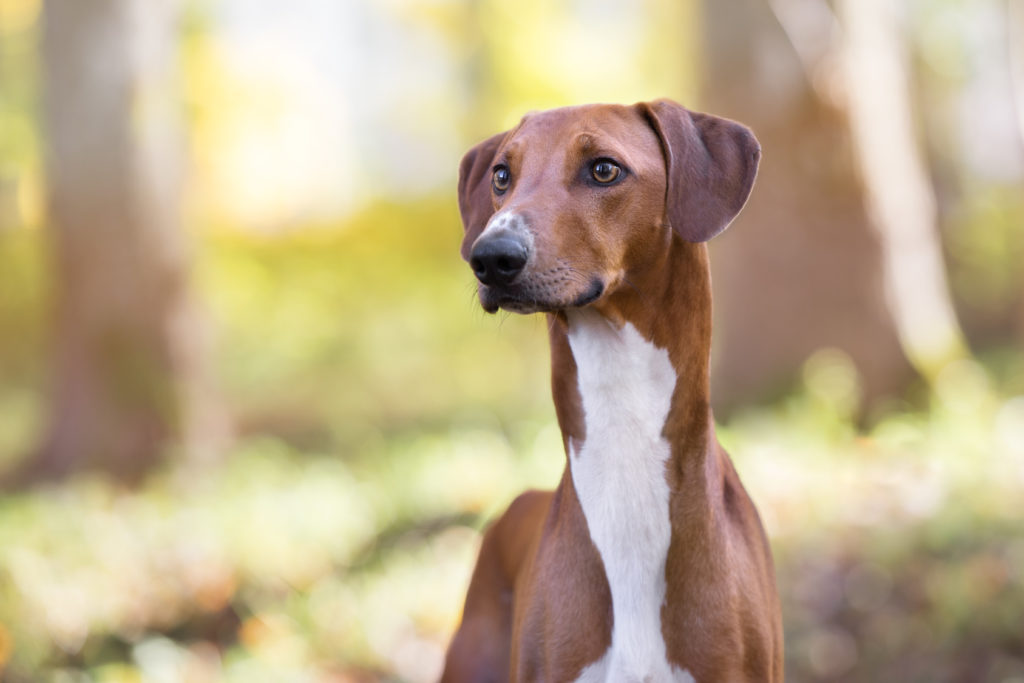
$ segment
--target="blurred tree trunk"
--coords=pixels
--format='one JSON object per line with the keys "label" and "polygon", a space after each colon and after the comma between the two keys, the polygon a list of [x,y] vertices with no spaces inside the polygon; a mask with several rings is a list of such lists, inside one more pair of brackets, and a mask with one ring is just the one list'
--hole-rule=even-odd
{"label": "blurred tree trunk", "polygon": [[1012,97],[1015,104],[1015,113],[1021,139],[1024,139],[1024,0],[1006,0],[1007,36],[1007,44],[1010,63],[1009,68],[1012,85]]}
{"label": "blurred tree trunk", "polygon": [[25,478],[56,478],[83,469],[101,469],[129,482],[139,481],[172,448],[196,449],[201,441],[200,341],[187,291],[187,255],[180,223],[180,138],[177,86],[176,8],[171,0],[45,0],[43,16],[44,106],[50,237],[55,273],[55,328],[49,427],[39,452],[26,466]]}
{"label": "blurred tree trunk", "polygon": [[966,355],[966,346],[950,297],[937,224],[936,198],[917,145],[912,114],[906,53],[893,4],[887,0],[837,0],[837,8],[843,31],[840,60],[844,81],[844,99],[872,224],[881,238],[887,298],[903,347],[918,370],[931,381],[950,360]]}
{"label": "blurred tree trunk", "polygon": [[[1019,133],[1019,141],[1024,141],[1024,0],[1006,0],[1007,34],[1007,44],[1011,85],[1011,96],[1014,106]],[[1021,293],[1017,324],[1017,334],[1020,342],[1024,347],[1024,292]],[[1024,225],[1018,228],[1024,231]]]}
{"label": "blurred tree trunk", "polygon": [[[901,394],[914,374],[901,346],[885,294],[883,252],[878,233],[871,228],[847,119],[828,94],[837,76],[832,64],[816,58],[825,54],[835,34],[829,13],[814,15],[816,3],[794,0],[804,21],[818,21],[810,33],[816,39],[799,45],[799,55],[766,0],[705,0],[703,40],[706,61],[703,108],[750,124],[762,144],[763,156],[759,177],[748,206],[733,227],[712,243],[716,298],[715,407],[727,410],[741,402],[766,398],[790,386],[807,357],[822,346],[842,349],[852,358],[861,375],[865,397],[869,403]],[[805,71],[805,63],[818,62],[815,72]]]}

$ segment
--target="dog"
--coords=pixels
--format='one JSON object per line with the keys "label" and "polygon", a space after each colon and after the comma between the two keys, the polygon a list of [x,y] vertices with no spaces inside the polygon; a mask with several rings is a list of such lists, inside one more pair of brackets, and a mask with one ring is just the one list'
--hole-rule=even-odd
{"label": "dog", "polygon": [[710,402],[711,287],[706,242],[726,228],[745,204],[757,172],[761,148],[751,131],[739,123],[689,110],[667,99],[633,105],[584,105],[528,114],[516,127],[485,140],[468,151],[459,166],[458,201],[465,232],[461,252],[477,277],[479,301],[487,312],[544,313],[549,319],[553,399],[568,462],[554,492],[527,491],[484,534],[459,627],[446,655],[443,683],[462,681],[746,681],[783,681],[783,638],[771,551],[759,517],[715,431]]}

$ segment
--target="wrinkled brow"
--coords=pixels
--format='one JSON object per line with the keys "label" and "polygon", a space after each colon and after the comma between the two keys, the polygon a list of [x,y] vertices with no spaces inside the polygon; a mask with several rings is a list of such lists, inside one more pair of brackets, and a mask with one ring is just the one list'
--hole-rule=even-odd
{"label": "wrinkled brow", "polygon": [[637,166],[628,147],[618,142],[614,136],[585,131],[578,134],[573,138],[573,150],[576,154],[577,162],[585,160],[589,157],[610,157],[636,172]]}
{"label": "wrinkled brow", "polygon": [[588,132],[584,132],[577,135],[575,139],[577,148],[584,153],[590,150],[595,144],[595,138],[593,134]]}

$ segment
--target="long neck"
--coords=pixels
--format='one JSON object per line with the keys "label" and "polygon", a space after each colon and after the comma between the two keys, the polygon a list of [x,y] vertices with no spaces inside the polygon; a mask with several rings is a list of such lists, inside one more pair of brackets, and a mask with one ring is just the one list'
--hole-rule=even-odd
{"label": "long neck", "polygon": [[675,525],[696,523],[710,516],[698,513],[693,520],[673,514],[678,500],[686,501],[686,510],[699,511],[707,495],[718,459],[710,456],[714,439],[708,401],[708,345],[710,338],[710,303],[705,249],[673,240],[672,247],[650,271],[625,277],[629,282],[600,306],[569,312],[551,326],[554,396],[567,452],[571,482],[608,582],[614,616],[610,651],[595,665],[610,680],[685,680],[668,663],[660,616],[668,591],[668,558]]}
{"label": "long neck", "polygon": [[626,282],[608,300],[591,309],[554,316],[549,325],[552,354],[552,386],[554,402],[568,456],[571,444],[579,449],[588,437],[588,426],[597,416],[585,414],[583,391],[598,391],[593,382],[586,386],[590,369],[599,385],[603,376],[613,380],[610,397],[628,410],[627,397],[643,394],[653,401],[664,389],[664,376],[644,372],[644,368],[626,366],[627,345],[633,341],[633,352],[643,353],[644,345],[636,343],[633,333],[666,355],[668,362],[661,370],[672,374],[668,409],[658,430],[671,445],[673,465],[669,471],[684,479],[687,471],[704,464],[705,457],[713,449],[714,437],[710,408],[709,365],[711,330],[711,300],[706,247],[673,240],[661,259],[647,270],[626,275]]}

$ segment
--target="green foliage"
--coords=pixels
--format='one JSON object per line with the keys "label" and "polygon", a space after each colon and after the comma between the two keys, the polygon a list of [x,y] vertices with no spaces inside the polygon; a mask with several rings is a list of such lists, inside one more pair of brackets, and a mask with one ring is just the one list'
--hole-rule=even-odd
{"label": "green foliage", "polygon": [[6,0],[0,7],[0,180],[14,176],[26,166],[34,166],[39,154],[38,139],[35,133],[34,106],[36,101],[38,57],[36,49],[35,16],[36,9],[31,2]]}
{"label": "green foliage", "polygon": [[1021,310],[1024,279],[1020,265],[1024,260],[1024,197],[1019,186],[975,189],[961,206],[953,218],[948,237],[949,249],[953,257],[950,265],[953,290],[964,303],[977,311],[977,315],[999,318],[1001,311]]}
{"label": "green foliage", "polygon": [[[542,318],[490,317],[479,311],[467,266],[456,255],[461,232],[452,200],[375,206],[346,224],[269,237],[213,229],[201,235],[196,277],[213,328],[220,387],[239,424],[238,439],[223,464],[205,471],[173,466],[132,492],[94,476],[7,497],[0,505],[0,657],[10,680],[204,680],[431,680],[458,617],[482,526],[524,488],[554,486],[564,462],[547,386],[546,328]],[[719,429],[773,536],[786,623],[789,678],[801,681],[1006,680],[1024,674],[1024,551],[1019,532],[1019,502],[1024,492],[1024,404],[1020,353],[995,354],[990,370],[968,361],[943,370],[923,411],[892,411],[866,432],[854,426],[860,381],[850,360],[839,351],[825,349],[807,361],[800,389],[773,405],[741,414]],[[0,324],[23,333],[0,338],[8,378],[0,393],[0,445],[29,446],[38,424],[40,347],[45,290],[38,232],[20,232],[0,242],[0,263],[17,284],[0,304]]]}
{"label": "green foliage", "polygon": [[[254,438],[237,446],[226,466],[196,479],[177,469],[155,478],[140,492],[121,491],[102,478],[81,478],[69,484],[9,498],[0,505],[0,640],[15,644],[9,667],[13,678],[81,667],[98,680],[122,680],[121,675],[179,679],[185,671],[206,672],[220,680],[273,680],[354,667],[415,677],[416,659],[403,663],[403,649],[418,649],[434,659],[458,615],[480,523],[520,489],[541,480],[549,484],[557,475],[559,436],[548,424],[526,426],[511,443],[498,432],[471,428],[390,441],[363,463],[295,451],[276,438]],[[164,656],[147,656],[156,647]]]}
{"label": "green foliage", "polygon": [[[558,430],[550,417],[524,422],[510,435],[497,424],[453,424],[447,431],[406,433],[382,439],[356,460],[298,450],[271,436],[243,439],[225,466],[200,476],[173,469],[133,493],[94,478],[7,498],[0,507],[0,623],[15,646],[8,666],[13,680],[65,670],[85,670],[93,680],[275,680],[336,675],[388,680],[430,680],[458,614],[482,525],[526,486],[552,486],[562,464]],[[992,395],[978,366],[954,368],[929,413],[892,415],[866,435],[838,427],[836,393],[823,393],[813,375],[829,365],[820,359],[807,370],[810,387],[774,407],[740,416],[722,432],[772,534],[786,619],[790,679],[803,681],[1002,680],[1024,672],[1024,644],[1018,627],[1024,610],[1024,549],[1019,532],[1019,501],[1024,489],[1024,402]]]}
{"label": "green foliage", "polygon": [[40,391],[44,376],[42,365],[48,296],[41,236],[38,231],[13,230],[0,233],[0,471],[20,457],[37,432],[41,418]]}
{"label": "green foliage", "polygon": [[48,283],[45,274],[47,266],[42,235],[36,230],[11,230],[0,234],[0,376],[4,384],[35,382],[40,374],[40,349],[43,345],[49,298]]}
{"label": "green foliage", "polygon": [[265,240],[231,232],[213,235],[199,274],[200,286],[218,324],[218,362],[230,401],[245,417],[244,430],[271,428],[311,447],[340,444],[351,453],[385,435],[458,421],[494,420],[486,411],[500,409],[504,415],[535,415],[547,405],[544,364],[522,361],[547,355],[543,320],[488,318],[478,307],[469,269],[457,258],[461,227],[453,201],[404,205],[381,205],[365,212],[339,230],[314,230]]}
{"label": "green foliage", "polygon": [[1024,635],[1019,628],[1024,614],[1024,542],[1020,534],[1020,501],[1024,488],[1024,397],[1001,399],[988,372],[974,362],[960,361],[941,372],[930,408],[924,413],[893,412],[868,432],[858,433],[844,415],[848,362],[831,350],[808,361],[804,389],[771,408],[742,415],[720,433],[764,517],[775,550],[786,632],[788,679],[800,681],[869,681],[1010,680],[1024,673]]}

